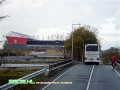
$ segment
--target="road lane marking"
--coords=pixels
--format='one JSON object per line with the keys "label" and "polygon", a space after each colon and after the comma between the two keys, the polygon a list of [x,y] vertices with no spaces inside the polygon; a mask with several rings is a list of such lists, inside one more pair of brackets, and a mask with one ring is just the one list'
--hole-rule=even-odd
{"label": "road lane marking", "polygon": [[[114,69],[114,70],[118,75],[119,77],[120,75],[117,71],[117,70]],[[112,65],[111,67],[113,68]]]}
{"label": "road lane marking", "polygon": [[[77,65],[73,67],[64,73],[59,76],[54,80],[51,82],[54,82],[61,77],[71,70],[77,66]],[[52,84],[49,84],[42,89],[43,90],[44,90],[49,86]]]}
{"label": "road lane marking", "polygon": [[90,76],[88,83],[86,90],[90,89],[89,88],[92,75],[94,69],[94,65],[93,64],[92,70]]}
{"label": "road lane marking", "polygon": [[120,74],[114,69],[116,73],[120,76]]}

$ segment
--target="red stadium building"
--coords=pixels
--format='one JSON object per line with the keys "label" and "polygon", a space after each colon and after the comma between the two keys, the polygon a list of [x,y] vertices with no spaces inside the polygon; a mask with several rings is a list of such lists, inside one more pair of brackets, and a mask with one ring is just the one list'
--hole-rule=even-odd
{"label": "red stadium building", "polygon": [[7,39],[7,44],[26,44],[28,39],[26,38],[16,37],[12,37],[8,36]]}
{"label": "red stadium building", "polygon": [[28,35],[16,32],[10,31],[12,32],[10,32],[3,36],[6,37],[6,41],[3,47],[5,51],[6,50],[12,50],[17,51],[19,49],[23,51],[31,50],[35,50],[37,48],[38,51],[42,51],[48,49],[63,49],[64,44],[64,40],[38,40]]}

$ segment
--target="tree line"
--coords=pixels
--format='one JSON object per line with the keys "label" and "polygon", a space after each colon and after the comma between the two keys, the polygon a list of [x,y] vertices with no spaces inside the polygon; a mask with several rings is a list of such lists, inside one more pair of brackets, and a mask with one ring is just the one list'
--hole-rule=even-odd
{"label": "tree line", "polygon": [[71,33],[67,40],[65,41],[65,45],[64,46],[66,51],[64,52],[69,53],[70,53],[71,56],[72,50],[72,37],[73,39],[73,59],[75,59],[79,61],[82,60],[83,48],[85,44],[100,44],[100,38],[99,40],[97,35],[98,33],[97,29],[91,30],[89,30],[84,27],[80,27],[78,28],[72,32]]}

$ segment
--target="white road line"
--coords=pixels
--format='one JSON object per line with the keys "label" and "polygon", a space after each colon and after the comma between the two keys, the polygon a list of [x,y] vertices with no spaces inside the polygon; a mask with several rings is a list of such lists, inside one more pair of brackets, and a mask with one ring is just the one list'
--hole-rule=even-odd
{"label": "white road line", "polygon": [[120,74],[114,69],[116,73],[120,76]]}
{"label": "white road line", "polygon": [[90,75],[90,77],[88,83],[86,90],[90,89],[89,88],[92,75],[94,68],[94,64]]}
{"label": "white road line", "polygon": [[[52,82],[56,81],[58,79],[71,70],[77,66],[77,65],[73,67],[64,73],[62,74],[54,80]],[[49,86],[52,84],[49,84],[42,89],[43,90],[44,90]]]}
{"label": "white road line", "polygon": [[[114,69],[115,71],[118,75],[119,77],[120,75],[117,71],[117,70]],[[112,65],[111,67],[113,68]]]}

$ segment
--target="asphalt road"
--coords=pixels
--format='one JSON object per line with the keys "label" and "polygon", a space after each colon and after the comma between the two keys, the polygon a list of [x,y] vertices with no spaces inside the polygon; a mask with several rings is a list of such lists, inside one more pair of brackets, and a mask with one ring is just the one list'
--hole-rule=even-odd
{"label": "asphalt road", "polygon": [[[56,83],[49,84],[51,85],[43,84],[41,85],[35,88],[37,89],[34,90],[120,90],[120,68],[117,67],[116,66],[114,71],[110,65],[75,65],[77,66],[72,66],[65,69],[61,71],[55,75],[48,81],[46,82],[50,82],[54,81]],[[69,84],[68,84],[64,82],[69,82]]]}

